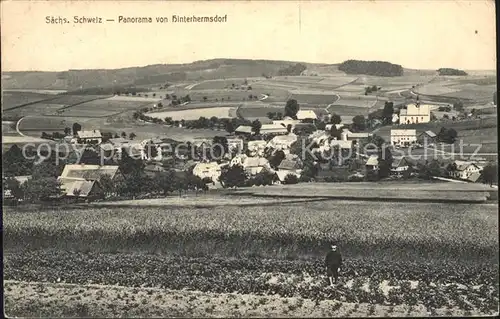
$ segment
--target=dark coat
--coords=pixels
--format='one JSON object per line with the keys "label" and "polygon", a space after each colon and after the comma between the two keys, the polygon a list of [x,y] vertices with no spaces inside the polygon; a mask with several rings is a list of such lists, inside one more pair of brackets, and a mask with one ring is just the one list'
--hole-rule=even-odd
{"label": "dark coat", "polygon": [[342,257],[339,251],[329,251],[326,256],[325,261],[325,266],[328,268],[340,268],[342,264]]}

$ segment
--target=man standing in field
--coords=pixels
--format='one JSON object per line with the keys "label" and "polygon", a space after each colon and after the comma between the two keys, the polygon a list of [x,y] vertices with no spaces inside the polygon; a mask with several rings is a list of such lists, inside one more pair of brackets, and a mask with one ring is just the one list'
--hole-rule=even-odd
{"label": "man standing in field", "polygon": [[[328,279],[329,277],[330,285],[332,286],[337,283],[338,279],[338,274],[340,270],[340,268],[342,264],[342,257],[340,253],[337,249],[337,246],[332,244],[331,246],[331,250],[327,253],[325,261],[325,263]],[[335,281],[332,280],[334,279]]]}

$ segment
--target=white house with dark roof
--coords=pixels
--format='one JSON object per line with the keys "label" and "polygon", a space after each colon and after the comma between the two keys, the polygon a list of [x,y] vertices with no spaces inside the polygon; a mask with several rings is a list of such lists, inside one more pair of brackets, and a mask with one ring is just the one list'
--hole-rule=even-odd
{"label": "white house with dark roof", "polygon": [[276,150],[280,150],[286,153],[288,153],[292,144],[296,142],[298,138],[296,134],[291,133],[286,135],[276,136],[267,143],[267,147]]}
{"label": "white house with dark roof", "polygon": [[401,109],[399,116],[399,124],[409,124],[426,123],[430,122],[431,108],[433,106],[426,104],[414,103],[416,104],[408,104],[406,109]]}
{"label": "white house with dark roof", "polygon": [[313,120],[317,120],[317,114],[312,110],[299,110],[296,115],[297,119],[300,120],[309,120],[307,119]]}
{"label": "white house with dark roof", "polygon": [[450,176],[459,179],[468,180],[473,174],[480,173],[482,170],[484,168],[475,163],[471,162],[463,161],[458,161],[458,160],[453,163],[454,169],[450,172]]}
{"label": "white house with dark roof", "polygon": [[417,140],[416,130],[414,129],[391,129],[391,145],[397,146],[400,147],[407,147],[415,143]]}
{"label": "white house with dark roof", "polygon": [[267,142],[263,140],[255,140],[253,141],[248,141],[247,146],[250,156],[264,156],[264,153],[268,142]]}
{"label": "white house with dark roof", "polygon": [[394,158],[392,163],[391,166],[391,174],[396,175],[401,175],[410,168],[410,164],[406,158],[404,157],[400,157],[398,158]]}
{"label": "white house with dark roof", "polygon": [[88,131],[78,131],[77,134],[77,141],[82,144],[98,144],[102,143],[102,136],[100,130],[90,130]]}

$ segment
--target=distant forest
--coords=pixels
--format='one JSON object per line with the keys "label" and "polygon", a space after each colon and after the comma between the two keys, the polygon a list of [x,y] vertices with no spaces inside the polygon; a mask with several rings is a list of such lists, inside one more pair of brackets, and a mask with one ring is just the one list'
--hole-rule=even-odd
{"label": "distant forest", "polygon": [[440,74],[438,75],[449,76],[466,76],[468,75],[465,71],[451,68],[441,68],[436,71]]}
{"label": "distant forest", "polygon": [[404,72],[402,65],[393,64],[388,62],[380,61],[371,61],[351,60],[347,60],[339,65],[339,70],[344,72],[348,74],[361,74],[379,76],[385,76],[389,77],[394,76],[402,76]]}
{"label": "distant forest", "polygon": [[302,75],[300,74],[308,68],[303,64],[299,63],[294,64],[296,65],[291,65],[282,69],[278,70],[278,75],[281,76],[287,76]]}

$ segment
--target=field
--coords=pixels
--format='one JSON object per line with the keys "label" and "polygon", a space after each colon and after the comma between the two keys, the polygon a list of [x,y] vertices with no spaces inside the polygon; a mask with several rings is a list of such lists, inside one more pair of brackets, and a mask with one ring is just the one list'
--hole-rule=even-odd
{"label": "field", "polygon": [[3,111],[7,110],[26,104],[53,98],[55,96],[47,94],[30,92],[21,92],[3,91],[2,94],[2,109]]}
{"label": "field", "polygon": [[147,115],[154,118],[159,118],[164,120],[166,117],[170,117],[174,120],[196,120],[202,117],[210,118],[213,116],[220,118],[230,118],[237,117],[236,112],[236,107],[220,106],[222,107],[210,107],[196,108],[192,108],[185,110],[175,110],[162,112],[158,112],[148,113]]}
{"label": "field", "polygon": [[[385,203],[379,206],[367,201],[331,201],[282,204],[271,209],[267,205],[246,207],[176,208],[167,206],[152,208],[91,208],[33,211],[11,210],[4,212],[4,277],[10,289],[6,289],[6,312],[23,315],[37,310],[44,313],[80,310],[87,314],[110,313],[163,314],[170,310],[179,315],[197,316],[233,315],[246,309],[257,315],[269,311],[277,316],[290,316],[303,314],[314,308],[318,314],[374,315],[421,314],[492,314],[498,311],[498,228],[497,204],[481,204]],[[338,242],[345,260],[340,283],[335,289],[326,287],[322,260],[328,243]],[[187,301],[199,300],[190,307]],[[173,305],[170,298],[180,301]],[[30,301],[39,307],[30,306]]]}
{"label": "field", "polygon": [[150,101],[133,100],[129,101],[124,101],[120,99],[112,99],[102,99],[94,100],[73,106],[64,109],[61,113],[61,115],[71,117],[104,117],[109,116],[129,110],[138,109],[145,106],[151,105],[154,103]]}
{"label": "field", "polygon": [[295,99],[296,99],[299,104],[303,104],[322,105],[326,106],[335,102],[339,99],[339,96],[336,94],[327,93],[323,94],[319,93],[298,93],[292,92],[292,94],[290,98]]}

